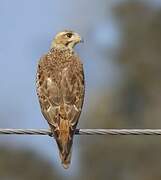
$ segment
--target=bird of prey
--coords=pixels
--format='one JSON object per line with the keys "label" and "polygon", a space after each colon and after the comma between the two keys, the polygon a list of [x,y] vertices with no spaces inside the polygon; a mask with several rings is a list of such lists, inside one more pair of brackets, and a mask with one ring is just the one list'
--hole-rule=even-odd
{"label": "bird of prey", "polygon": [[85,91],[84,83],[84,79],[83,66],[78,56],[73,49],[75,45],[82,41],[80,35],[74,31],[66,30],[57,34],[52,42],[51,47],[48,53],[42,56],[38,64],[37,77],[36,81],[37,91],[42,113],[44,117],[47,121],[55,138],[57,143],[62,164],[64,168],[68,168],[70,164],[73,138],[79,118],[82,108],[84,97],[84,89]]}

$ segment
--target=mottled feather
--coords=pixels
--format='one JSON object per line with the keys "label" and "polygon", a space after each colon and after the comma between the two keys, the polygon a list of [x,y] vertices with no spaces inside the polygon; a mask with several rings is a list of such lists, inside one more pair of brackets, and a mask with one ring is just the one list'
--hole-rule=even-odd
{"label": "mottled feather", "polygon": [[60,156],[63,164],[65,168],[69,168],[68,167],[70,163],[71,153],[71,149],[73,141],[73,137],[78,121],[81,111],[83,103],[84,95],[84,80],[83,67],[81,62],[78,56],[69,48],[64,47],[62,48],[53,48],[45,55],[41,58],[38,64],[37,77],[37,92],[39,99],[41,110],[45,118],[50,126],[52,131],[54,135],[59,148]]}

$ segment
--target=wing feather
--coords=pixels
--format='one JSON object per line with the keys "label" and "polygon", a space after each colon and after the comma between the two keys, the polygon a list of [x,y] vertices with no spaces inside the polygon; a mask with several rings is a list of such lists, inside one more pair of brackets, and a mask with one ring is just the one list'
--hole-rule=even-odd
{"label": "wing feather", "polygon": [[37,74],[37,92],[39,99],[40,104],[42,113],[50,126],[55,136],[60,151],[60,155],[63,164],[69,164],[71,155],[71,149],[73,136],[75,131],[82,108],[84,97],[84,81],[83,66],[77,56],[73,56],[68,62],[58,64],[56,59],[52,59],[47,56],[43,56],[39,62]]}

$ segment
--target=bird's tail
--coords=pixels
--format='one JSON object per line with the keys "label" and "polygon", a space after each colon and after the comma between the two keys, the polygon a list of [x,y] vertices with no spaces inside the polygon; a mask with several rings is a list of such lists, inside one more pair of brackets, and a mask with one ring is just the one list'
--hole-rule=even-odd
{"label": "bird's tail", "polygon": [[68,120],[63,120],[65,119],[61,120],[60,119],[59,130],[57,132],[56,141],[59,149],[59,153],[61,160],[61,162],[63,166],[65,169],[69,168],[69,166],[71,161],[72,147],[73,139],[73,135],[74,133],[72,129],[71,131],[71,127],[70,124]]}
{"label": "bird's tail", "polygon": [[72,153],[70,148],[69,152],[64,152],[60,151],[60,150],[59,148],[59,153],[61,160],[61,162],[64,168],[67,169],[69,168],[71,160],[71,155]]}

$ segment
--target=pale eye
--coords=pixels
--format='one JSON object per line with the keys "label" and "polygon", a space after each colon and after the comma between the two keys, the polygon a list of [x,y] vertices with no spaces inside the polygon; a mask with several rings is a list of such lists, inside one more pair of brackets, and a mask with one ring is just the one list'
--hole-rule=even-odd
{"label": "pale eye", "polygon": [[69,38],[71,38],[72,37],[72,33],[68,33],[65,35]]}

